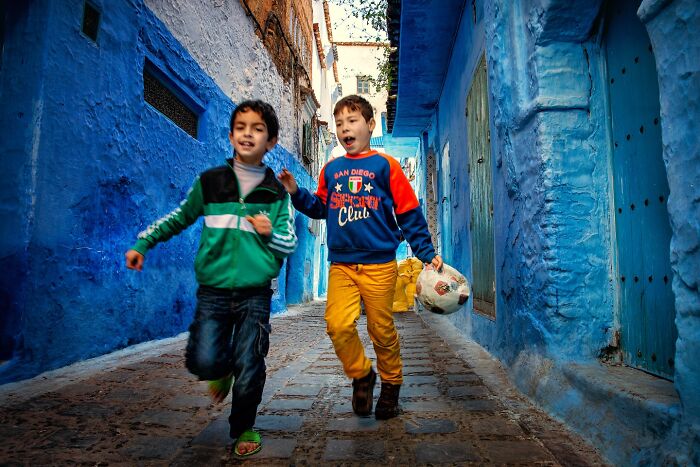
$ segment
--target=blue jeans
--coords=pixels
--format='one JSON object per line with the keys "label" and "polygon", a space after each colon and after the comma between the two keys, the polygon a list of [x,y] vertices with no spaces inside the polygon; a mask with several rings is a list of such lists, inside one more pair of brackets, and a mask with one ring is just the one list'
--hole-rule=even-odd
{"label": "blue jeans", "polygon": [[200,286],[197,292],[197,305],[194,319],[189,329],[190,333],[186,351],[186,365],[189,371],[203,380],[213,380],[222,378],[232,373],[235,379],[232,388],[232,405],[229,419],[231,438],[238,438],[242,432],[254,426],[258,406],[261,401],[266,377],[265,358],[269,350],[271,291],[269,287],[250,288],[230,291],[204,286]]}

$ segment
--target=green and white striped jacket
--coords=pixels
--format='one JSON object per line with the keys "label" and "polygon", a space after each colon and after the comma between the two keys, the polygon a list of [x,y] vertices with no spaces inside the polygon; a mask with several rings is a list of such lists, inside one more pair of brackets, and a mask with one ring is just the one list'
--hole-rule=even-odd
{"label": "green and white striped jacket", "polygon": [[[132,248],[145,255],[147,250],[181,232],[203,215],[204,222],[195,263],[196,278],[201,285],[229,289],[268,285],[278,274],[284,258],[293,252],[298,242],[294,228],[294,212],[289,196],[276,178],[271,168],[267,168],[263,181],[244,198],[240,197],[238,182],[229,158],[226,165],[207,170],[199,176],[178,208],[152,224],[138,235],[138,239]],[[244,217],[261,213],[267,215],[272,223],[273,231],[270,237],[260,236]]]}

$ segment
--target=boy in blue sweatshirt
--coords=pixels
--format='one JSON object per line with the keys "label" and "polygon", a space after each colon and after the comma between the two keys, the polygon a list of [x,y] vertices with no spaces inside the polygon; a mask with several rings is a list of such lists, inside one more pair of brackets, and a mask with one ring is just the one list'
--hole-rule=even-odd
{"label": "boy in blue sweatshirt", "polygon": [[326,219],[330,266],[326,312],[327,332],[348,377],[353,379],[352,407],[355,413],[362,416],[371,414],[376,374],[370,361],[366,356],[357,331],[356,323],[360,315],[360,301],[364,303],[368,331],[377,356],[377,367],[382,382],[380,396],[375,409],[376,419],[388,419],[399,415],[398,398],[403,379],[398,334],[394,325],[392,308],[397,272],[395,253],[403,232],[417,258],[440,269],[443,260],[435,254],[427,224],[415,194],[399,163],[392,157],[370,149],[370,137],[376,125],[370,103],[360,96],[350,95],[341,99],[334,108],[337,137],[348,154],[329,161],[321,171],[316,194],[298,186],[293,176],[285,169],[278,177],[289,194],[296,209],[312,218]]}

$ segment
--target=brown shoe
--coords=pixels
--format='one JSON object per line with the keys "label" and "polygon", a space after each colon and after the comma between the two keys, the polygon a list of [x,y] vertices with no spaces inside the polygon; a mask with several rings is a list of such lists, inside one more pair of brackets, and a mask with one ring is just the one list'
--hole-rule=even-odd
{"label": "brown shoe", "polygon": [[373,403],[373,392],[376,381],[376,372],[370,367],[370,372],[364,377],[359,379],[355,378],[352,384],[353,388],[352,403],[353,410],[357,415],[364,416],[371,415]]}
{"label": "brown shoe", "polygon": [[398,416],[400,413],[400,409],[398,403],[400,389],[401,385],[381,382],[381,392],[375,410],[375,418],[378,420],[386,420]]}

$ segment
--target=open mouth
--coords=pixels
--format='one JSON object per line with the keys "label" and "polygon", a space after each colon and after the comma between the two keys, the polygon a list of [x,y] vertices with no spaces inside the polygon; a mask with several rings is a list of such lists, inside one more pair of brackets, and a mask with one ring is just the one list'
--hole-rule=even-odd
{"label": "open mouth", "polygon": [[244,148],[248,148],[249,149],[254,147],[254,145],[252,142],[242,141],[243,142],[239,142],[239,145]]}
{"label": "open mouth", "polygon": [[343,141],[346,146],[350,146],[355,142],[355,138],[353,137],[347,137],[343,138]]}

